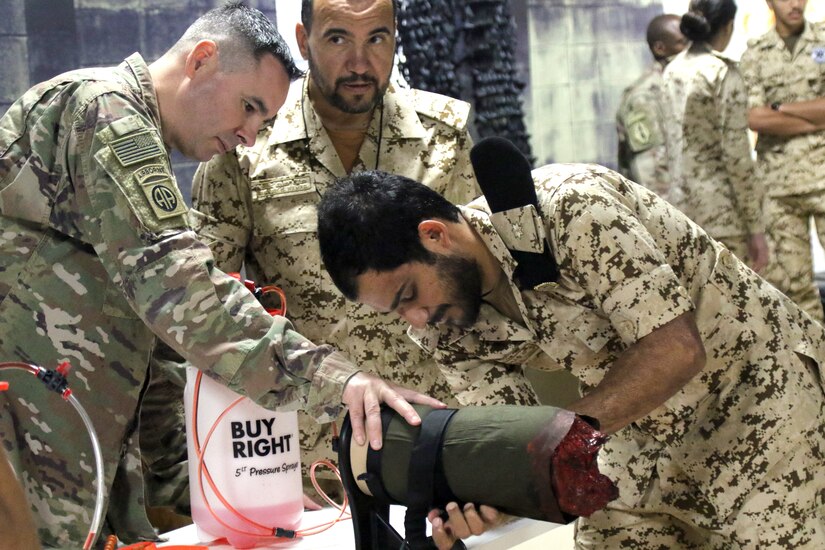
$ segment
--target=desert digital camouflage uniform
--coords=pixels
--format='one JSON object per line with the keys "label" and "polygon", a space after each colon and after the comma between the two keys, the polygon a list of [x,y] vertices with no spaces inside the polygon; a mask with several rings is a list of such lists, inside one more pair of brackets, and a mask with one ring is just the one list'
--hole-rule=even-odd
{"label": "desert digital camouflage uniform", "polygon": [[[83,70],[67,73],[29,89],[0,121],[0,361],[18,360],[53,368],[61,361],[71,361],[71,390],[90,415],[101,442],[109,503],[106,525],[124,541],[156,538],[145,517],[140,459],[136,430],[140,397],[147,379],[147,361],[158,336],[184,357],[233,389],[269,407],[304,405],[323,421],[338,413],[343,384],[356,370],[329,346],[317,347],[293,331],[286,319],[269,317],[246,289],[216,269],[210,251],[187,225],[187,210],[174,179],[160,129],[160,114],[148,67],[137,53],[116,68]],[[32,507],[43,546],[78,549],[84,543],[95,505],[94,460],[88,437],[78,414],[29,375],[4,370],[3,379],[11,381],[13,389],[0,395],[0,437],[20,478]]]}
{"label": "desert digital camouflage uniform", "polygon": [[[245,264],[248,277],[262,284],[277,284],[287,293],[288,316],[308,338],[335,345],[359,366],[390,380],[453,404],[536,404],[539,400],[519,368],[473,362],[459,379],[447,381],[432,360],[405,336],[406,325],[394,316],[377,314],[365,307],[345,301],[322,266],[317,236],[316,205],[322,193],[339,177],[346,175],[340,158],[306,94],[306,80],[293,83],[289,96],[271,128],[263,128],[255,145],[214,159],[200,167],[193,181],[193,227],[212,248],[220,268],[236,272]],[[480,195],[469,158],[472,141],[466,129],[469,105],[454,99],[422,91],[396,88],[391,85],[384,96],[383,108],[377,107],[353,171],[377,168],[419,180],[455,203],[467,202]],[[329,428],[302,421],[302,459],[304,468],[319,457],[332,458]],[[330,475],[318,469],[319,476]]]}
{"label": "desert digital camouflage uniform", "polygon": [[763,280],[674,207],[647,190],[600,166],[550,165],[533,171],[543,218],[525,207],[490,216],[483,198],[460,211],[485,242],[512,281],[514,262],[508,249],[541,251],[545,235],[561,270],[560,280],[522,291],[510,284],[523,320],[518,324],[484,304],[477,324],[466,330],[442,326],[409,331],[411,335],[447,365],[475,356],[537,366],[537,353],[573,372],[586,390],[599,384],[615,360],[626,348],[683,313],[693,311],[707,356],[705,369],[658,409],[611,436],[600,457],[602,471],[619,484],[620,498],[576,526],[578,548],[692,548],[711,549],[825,548],[825,476],[825,396],[822,384],[825,358],[825,330],[785,296]]}
{"label": "desert digital camouflage uniform", "polygon": [[665,70],[663,77],[669,112],[673,115],[668,130],[670,137],[669,162],[674,185],[679,188],[679,200],[673,202],[713,238],[723,243],[741,259],[746,259],[749,235],[765,232],[762,211],[763,188],[755,179],[747,122],[747,94],[735,62],[715,51],[705,42],[696,42],[674,58]]}
{"label": "desert digital camouflage uniform", "polygon": [[667,136],[665,125],[667,121],[664,106],[665,99],[662,78],[663,64],[656,61],[632,84],[624,90],[616,116],[618,139],[618,159],[619,171],[626,177],[643,185],[668,201],[671,188],[671,180],[668,169]]}
{"label": "desert digital camouflage uniform", "polygon": [[[760,134],[757,141],[757,172],[767,192],[766,210],[768,233],[776,244],[771,264],[784,268],[780,270],[769,269],[765,276],[819,321],[824,319],[818,290],[813,280],[813,264],[810,237],[810,217],[814,218],[820,242],[825,244],[825,179],[821,173],[825,162],[825,132],[818,132],[788,137]],[[825,23],[806,23],[793,52],[789,51],[775,29],[756,39],[750,41],[741,61],[741,71],[747,87],[749,108],[764,107],[776,102],[785,103],[809,100],[825,96]]]}

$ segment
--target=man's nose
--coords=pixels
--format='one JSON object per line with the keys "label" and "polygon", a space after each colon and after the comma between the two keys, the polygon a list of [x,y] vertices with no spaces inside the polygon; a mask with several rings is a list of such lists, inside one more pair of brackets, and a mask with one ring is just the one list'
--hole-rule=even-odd
{"label": "man's nose", "polygon": [[261,125],[261,121],[257,117],[253,117],[242,126],[236,130],[235,134],[242,145],[249,147],[254,145],[258,131]]}
{"label": "man's nose", "polygon": [[424,328],[427,324],[429,317],[429,313],[425,307],[408,307],[398,313],[412,326],[417,329]]}
{"label": "man's nose", "polygon": [[356,46],[352,48],[349,56],[346,67],[348,71],[359,75],[363,75],[368,72],[369,64],[368,56],[366,47],[362,46]]}

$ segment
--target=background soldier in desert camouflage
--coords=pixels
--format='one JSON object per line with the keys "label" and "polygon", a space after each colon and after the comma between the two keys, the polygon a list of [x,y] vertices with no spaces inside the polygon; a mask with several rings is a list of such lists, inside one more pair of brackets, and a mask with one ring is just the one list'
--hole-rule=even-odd
{"label": "background soldier in desert camouflage", "polygon": [[[406,325],[395,318],[379,315],[342,299],[325,272],[318,252],[315,205],[334,179],[352,172],[377,168],[417,178],[453,202],[466,202],[480,195],[468,156],[472,141],[466,129],[469,105],[450,98],[417,90],[400,89],[389,82],[395,51],[395,7],[392,0],[352,0],[341,2],[303,0],[302,21],[297,30],[298,44],[311,69],[305,80],[294,82],[286,103],[271,127],[263,129],[255,147],[241,147],[200,167],[193,182],[193,221],[196,231],[212,248],[221,269],[235,272],[245,265],[249,276],[260,284],[279,284],[287,294],[288,316],[307,337],[337,346],[356,363],[394,381],[454,404],[512,403],[537,404],[534,391],[519,369],[489,363],[470,362],[448,383],[435,365],[405,334]],[[332,456],[329,427],[319,427],[302,419],[302,458],[305,468],[316,458]]]}
{"label": "background soldier in desert camouflage", "polygon": [[825,179],[822,174],[825,163],[825,29],[825,24],[807,22],[804,18],[805,0],[767,0],[776,18],[776,26],[766,34],[750,42],[741,62],[741,70],[748,89],[749,127],[759,134],[756,145],[758,175],[767,192],[765,211],[769,226],[768,233],[775,246],[774,258],[765,276],[819,321],[823,321],[823,312],[818,290],[813,279],[813,263],[810,236],[812,216],[815,223],[820,243],[825,244]]}
{"label": "background soldier in desert camouflage", "polygon": [[618,170],[626,177],[643,185],[668,201],[671,188],[671,180],[668,169],[667,145],[665,99],[662,78],[662,71],[672,57],[684,49],[686,40],[679,30],[680,16],[665,14],[652,18],[647,29],[647,42],[655,60],[645,72],[624,91],[616,116],[618,139]]}
{"label": "background soldier in desert camouflage", "polygon": [[[822,513],[825,458],[825,329],[669,203],[608,169],[591,165],[549,165],[532,172],[541,213],[521,207],[491,215],[484,199],[456,209],[416,182],[378,172],[354,174],[327,190],[319,205],[319,244],[329,273],[346,295],[384,312],[395,311],[412,325],[411,335],[447,366],[464,359],[493,357],[517,364],[538,353],[571,371],[582,383],[584,397],[567,408],[600,420],[601,430],[613,434],[598,457],[601,472],[618,482],[620,498],[577,524],[576,548],[817,549],[825,548],[825,519]],[[514,260],[510,250],[541,252],[546,238],[560,271],[559,279],[520,289],[513,281]]]}
{"label": "background soldier in desert camouflage", "polygon": [[763,186],[756,181],[747,129],[747,103],[745,87],[734,61],[722,55],[732,36],[737,5],[731,0],[691,1],[689,12],[681,18],[681,31],[692,42],[687,50],[676,56],[665,70],[663,76],[671,122],[667,127],[670,134],[668,154],[674,188],[678,189],[678,199],[671,201],[713,237],[721,242],[759,273],[769,263],[762,210]]}
{"label": "background soldier in desert camouflage", "polygon": [[[290,78],[298,74],[284,42],[260,11],[231,4],[200,18],[168,52],[149,67],[137,53],[116,68],[81,70],[60,75],[27,91],[0,120],[0,359],[31,362],[51,369],[64,359],[72,362],[71,388],[95,424],[104,456],[108,505],[105,527],[127,541],[156,538],[144,514],[141,466],[135,431],[141,393],[146,382],[148,358],[158,336],[189,361],[234,389],[269,407],[288,404],[304,406],[320,419],[335,417],[343,400],[359,419],[358,437],[363,441],[362,413],[384,399],[415,422],[417,415],[389,385],[360,371],[329,346],[317,347],[292,330],[285,318],[268,316],[244,286],[215,269],[212,254],[187,226],[187,211],[172,174],[167,147],[204,161],[241,143],[252,145],[260,125],[282,106]],[[81,419],[29,376],[13,380],[11,391],[0,396],[0,438],[23,485],[44,547],[79,548],[84,544],[95,503],[94,461]],[[373,416],[367,425],[371,440],[381,435]]]}

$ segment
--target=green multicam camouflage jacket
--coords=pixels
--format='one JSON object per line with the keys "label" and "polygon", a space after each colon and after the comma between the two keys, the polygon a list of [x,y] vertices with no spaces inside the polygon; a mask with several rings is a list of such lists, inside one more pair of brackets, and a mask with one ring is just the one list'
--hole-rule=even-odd
{"label": "green multicam camouflage jacket", "polygon": [[[137,53],[115,69],[91,69],[67,73],[30,89],[0,121],[0,360],[23,360],[51,368],[64,359],[72,363],[71,389],[92,418],[102,445],[109,499],[108,525],[124,540],[155,537],[143,512],[141,464],[135,435],[140,395],[147,378],[147,361],[158,336],[194,365],[265,406],[304,406],[322,420],[338,414],[343,385],[356,369],[330,346],[317,347],[293,330],[287,319],[269,317],[245,288],[215,268],[211,252],[188,227],[186,208],[172,174],[167,151],[161,139],[159,110],[147,65]],[[79,548],[84,542],[94,505],[94,458],[80,418],[37,383],[11,375],[12,392],[0,395],[0,437],[23,484],[34,511],[44,546]]]}
{"label": "green multicam camouflage jacket", "polygon": [[671,180],[668,167],[668,146],[665,128],[666,119],[665,98],[662,77],[663,65],[659,62],[654,62],[634,83],[624,90],[616,116],[616,122],[618,138],[618,170],[626,177],[643,185],[668,200],[671,189]]}
{"label": "green multicam camouflage jacket", "polygon": [[[551,165],[532,171],[542,215],[521,208],[492,215],[483,199],[461,208],[462,214],[483,239],[511,280],[515,263],[509,250],[542,251],[545,236],[560,267],[561,279],[521,291],[510,282],[523,321],[517,323],[485,304],[476,325],[466,330],[445,326],[410,329],[410,335],[448,366],[473,357],[542,367],[538,354],[572,372],[582,382],[583,394],[600,383],[617,357],[631,345],[678,316],[692,310],[708,357],[704,370],[656,410],[611,436],[600,458],[602,472],[618,482],[621,497],[607,507],[626,513],[650,514],[678,510],[682,517],[698,517],[706,529],[721,528],[746,499],[765,498],[766,516],[788,519],[795,514],[815,513],[825,489],[821,449],[825,448],[825,329],[670,204],[654,194],[602,166]],[[796,453],[793,459],[803,464],[795,475],[766,484],[765,473],[789,458],[790,449],[820,449],[820,455]]]}

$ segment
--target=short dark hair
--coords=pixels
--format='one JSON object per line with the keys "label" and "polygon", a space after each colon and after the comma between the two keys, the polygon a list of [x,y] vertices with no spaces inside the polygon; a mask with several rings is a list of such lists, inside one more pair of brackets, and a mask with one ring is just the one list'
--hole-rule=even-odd
{"label": "short dark hair", "polygon": [[340,178],[325,192],[318,206],[318,234],[322,260],[335,285],[349,300],[356,300],[358,293],[356,278],[367,271],[389,271],[412,261],[432,263],[433,255],[421,245],[417,227],[422,220],[435,219],[456,222],[460,219],[458,208],[432,189],[409,178],[380,171],[364,171]]}
{"label": "short dark hair", "polygon": [[656,42],[667,42],[671,37],[671,31],[668,23],[673,22],[679,23],[681,18],[677,15],[673,14],[660,14],[652,19],[649,23],[646,32],[646,40],[652,52]]}
{"label": "short dark hair", "polygon": [[244,62],[250,58],[257,62],[266,54],[271,54],[282,63],[291,82],[304,75],[296,65],[289,48],[272,21],[257,9],[248,6],[242,2],[229,2],[221,6],[208,11],[196,20],[184,33],[170,51],[174,51],[193,47],[198,41],[207,39],[215,41],[221,49],[221,67],[225,70],[230,71],[244,66]]}
{"label": "short dark hair", "polygon": [[[311,30],[311,28],[313,13],[313,7],[314,3],[313,0],[302,0],[301,17],[301,21],[308,34]],[[393,16],[396,19],[398,11],[398,0],[392,0]]]}
{"label": "short dark hair", "polygon": [[683,15],[680,25],[681,32],[691,41],[707,41],[711,39],[726,25],[735,18],[737,7],[734,0],[691,0],[688,12]]}

